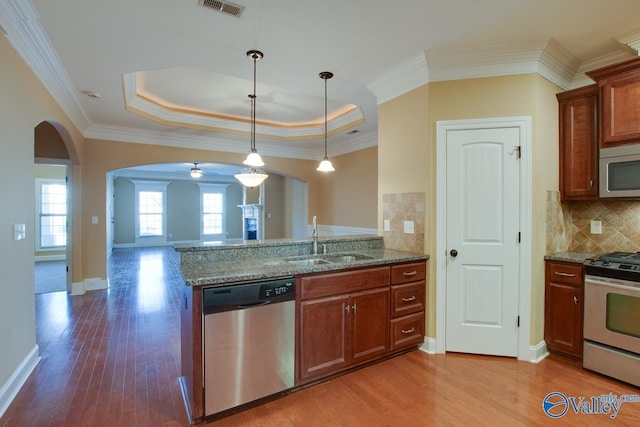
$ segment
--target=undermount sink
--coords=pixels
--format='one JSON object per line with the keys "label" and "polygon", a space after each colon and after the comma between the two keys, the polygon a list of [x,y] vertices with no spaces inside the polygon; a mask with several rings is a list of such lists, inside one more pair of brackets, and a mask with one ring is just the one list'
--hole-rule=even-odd
{"label": "undermount sink", "polygon": [[360,260],[373,259],[373,257],[367,255],[355,254],[336,254],[334,255],[323,255],[322,257],[304,258],[292,258],[284,260],[289,264],[292,264],[302,266],[310,266],[326,264],[337,263],[348,263],[358,261]]}
{"label": "undermount sink", "polygon": [[296,265],[305,266],[311,266],[315,265],[328,264],[332,262],[319,258],[308,258],[306,259],[292,259],[286,260],[287,263]]}
{"label": "undermount sink", "polygon": [[344,262],[347,263],[356,261],[369,259],[373,259],[373,257],[365,255],[355,254],[349,254],[345,255],[338,255],[330,256],[330,255],[323,257],[325,259],[331,262],[338,263]]}

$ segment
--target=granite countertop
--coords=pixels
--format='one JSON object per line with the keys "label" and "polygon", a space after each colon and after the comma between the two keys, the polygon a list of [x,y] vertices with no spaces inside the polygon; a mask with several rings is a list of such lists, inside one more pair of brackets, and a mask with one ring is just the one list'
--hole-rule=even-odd
{"label": "granite countertop", "polygon": [[[258,258],[242,259],[223,261],[183,263],[181,269],[187,285],[192,286],[218,285],[255,280],[260,280],[319,272],[326,272],[361,267],[391,264],[395,263],[428,260],[429,256],[424,254],[381,248],[374,249],[361,249],[345,252],[346,253],[366,255],[373,258],[357,260],[350,262],[340,262],[307,266],[303,266],[287,263],[285,258],[301,258],[301,256],[289,257]],[[333,256],[340,255],[340,253],[329,253],[325,255],[303,256],[307,258],[321,258],[325,256]],[[197,250],[195,247],[190,250]]]}
{"label": "granite countertop", "polygon": [[595,258],[601,254],[595,253],[588,253],[567,251],[565,252],[560,252],[552,254],[546,255],[543,259],[549,260],[569,262],[573,262],[582,264],[586,259]]}

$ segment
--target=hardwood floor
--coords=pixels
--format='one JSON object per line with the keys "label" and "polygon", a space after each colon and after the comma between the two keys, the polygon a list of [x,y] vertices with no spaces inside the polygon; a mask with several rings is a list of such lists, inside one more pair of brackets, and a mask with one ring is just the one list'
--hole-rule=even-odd
{"label": "hardwood floor", "polygon": [[[63,292],[36,295],[37,334],[42,360],[0,421],[0,426],[188,426],[179,386],[179,288],[181,279],[177,264],[177,253],[165,248],[115,250],[109,271],[110,289],[72,297]],[[556,392],[575,398],[617,394],[639,395],[639,389],[584,370],[576,363],[552,356],[537,364],[506,358],[454,354],[433,355],[415,351],[291,394],[263,405],[208,424],[216,427],[235,426],[498,426],[569,425],[592,426],[640,426],[640,403],[623,403],[615,419],[603,414],[575,414],[571,408],[563,417],[553,420],[543,413],[542,402],[547,393]]]}

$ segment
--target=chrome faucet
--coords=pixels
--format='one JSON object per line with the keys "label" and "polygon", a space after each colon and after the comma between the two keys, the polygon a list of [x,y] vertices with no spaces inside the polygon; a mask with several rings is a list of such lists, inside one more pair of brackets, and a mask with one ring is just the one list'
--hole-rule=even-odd
{"label": "chrome faucet", "polygon": [[312,231],[313,245],[313,250],[312,254],[317,256],[318,252],[318,235],[317,224],[317,220],[316,216],[313,216],[313,227]]}

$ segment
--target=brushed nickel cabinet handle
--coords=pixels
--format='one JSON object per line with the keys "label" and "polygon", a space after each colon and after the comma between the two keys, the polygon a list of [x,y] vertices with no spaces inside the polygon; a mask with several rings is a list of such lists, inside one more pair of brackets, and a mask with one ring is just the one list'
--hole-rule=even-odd
{"label": "brushed nickel cabinet handle", "polygon": [[415,271],[407,272],[403,272],[403,275],[406,276],[413,276],[417,274],[417,271],[413,270]]}
{"label": "brushed nickel cabinet handle", "polygon": [[589,183],[589,188],[593,188],[593,180],[590,180]]}
{"label": "brushed nickel cabinet handle", "polygon": [[557,272],[556,270],[555,275],[567,277],[575,277],[576,275],[575,273],[571,273]]}
{"label": "brushed nickel cabinet handle", "polygon": [[415,332],[415,328],[412,327],[412,328],[408,330],[403,329],[400,331],[404,334],[409,334]]}
{"label": "brushed nickel cabinet handle", "polygon": [[407,298],[403,296],[402,301],[406,302],[410,302],[416,300],[416,297],[414,296],[412,296]]}
{"label": "brushed nickel cabinet handle", "polygon": [[578,299],[575,295],[573,298],[574,305],[578,305],[579,300]]}

